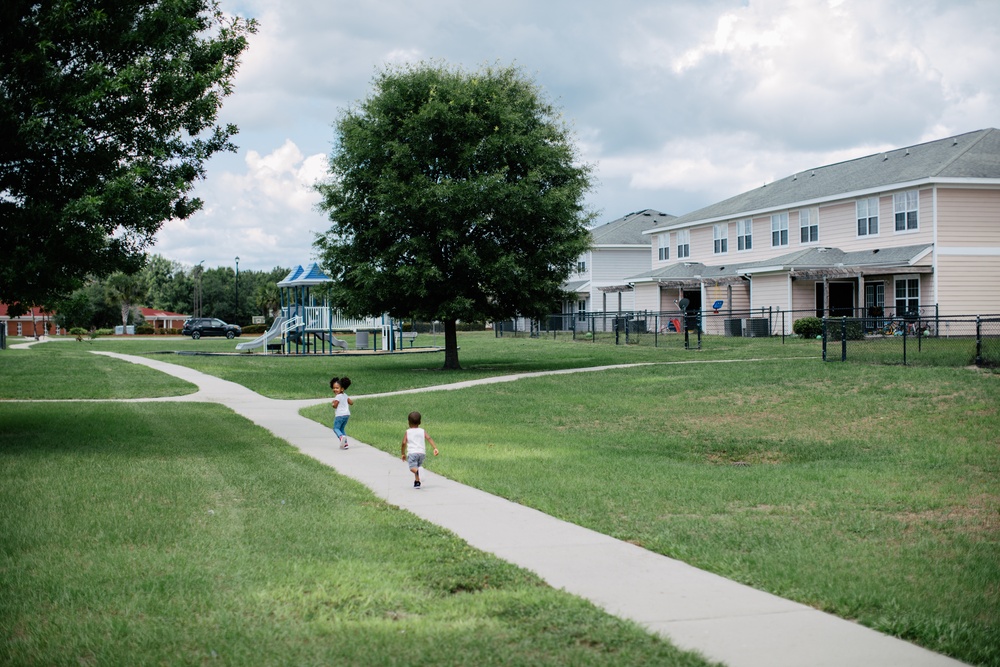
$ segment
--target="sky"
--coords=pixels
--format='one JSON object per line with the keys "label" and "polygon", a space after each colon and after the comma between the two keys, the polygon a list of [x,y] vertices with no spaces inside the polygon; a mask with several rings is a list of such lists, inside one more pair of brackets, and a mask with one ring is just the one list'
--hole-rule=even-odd
{"label": "sky", "polygon": [[317,259],[311,243],[333,224],[316,207],[320,197],[312,185],[325,178],[338,116],[352,104],[371,95],[374,76],[386,66],[434,61],[473,71],[492,64],[517,66],[539,86],[570,126],[580,160],[593,166],[593,187],[585,201],[599,225],[646,208],[678,216],[799,171],[1000,124],[1000,1],[986,0],[503,0],[220,0],[224,11],[260,21],[218,120],[238,125],[238,152],[214,156],[193,193],[204,201],[203,209],[187,219],[166,221],[150,251],[186,265],[229,266],[258,270],[304,265]]}

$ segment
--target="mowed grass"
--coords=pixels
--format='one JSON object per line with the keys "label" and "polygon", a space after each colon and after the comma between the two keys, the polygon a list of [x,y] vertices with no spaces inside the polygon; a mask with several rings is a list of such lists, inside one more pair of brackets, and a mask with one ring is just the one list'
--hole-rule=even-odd
{"label": "mowed grass", "polygon": [[[598,344],[568,339],[496,338],[492,332],[459,332],[461,371],[441,371],[445,356],[442,351],[422,351],[385,355],[290,355],[236,354],[235,342],[220,338],[210,338],[194,341],[185,337],[105,337],[92,342],[60,341],[26,351],[10,352],[46,354],[50,347],[68,348],[71,353],[86,356],[90,350],[104,350],[145,356],[185,366],[241,384],[265,396],[281,399],[314,398],[330,395],[329,382],[333,376],[350,376],[353,381],[351,395],[381,393],[509,374],[617,364],[766,357],[819,358],[822,352],[819,342],[788,338],[783,346],[778,338],[761,344],[761,339],[717,338],[702,351],[688,351],[678,346],[655,348],[646,346]],[[46,397],[45,387],[39,387],[37,398]],[[442,336],[433,339],[443,344]]]}
{"label": "mowed grass", "polygon": [[[408,411],[419,410],[443,454],[427,463],[432,471],[722,575],[841,616],[975,664],[1000,666],[1000,377],[963,369],[858,366],[802,360],[665,365],[527,379],[503,384],[356,401],[348,433],[396,454]],[[324,405],[306,412],[319,421],[329,421],[329,410]]]}
{"label": "mowed grass", "polygon": [[[966,369],[891,367],[819,362],[815,342],[732,348],[732,357],[772,360],[714,364],[724,353],[669,350],[462,334],[462,372],[439,372],[441,358],[424,354],[387,357],[279,358],[156,356],[246,384],[267,395],[285,397],[326,396],[331,375],[351,375],[356,402],[348,433],[396,455],[408,411],[419,409],[443,453],[428,463],[437,472],[766,590],[824,609],[975,664],[1000,666],[1000,376]],[[368,394],[510,373],[650,361],[682,362],[638,368],[538,378],[457,391],[430,391],[398,397],[366,398]],[[105,349],[151,354],[165,347],[142,349],[148,343],[107,341]],[[328,405],[307,412],[324,424],[330,420]],[[13,352],[0,356],[2,366]]]}
{"label": "mowed grass", "polygon": [[532,574],[471,548],[450,534],[379,500],[361,486],[338,475],[218,405],[166,403],[4,403],[0,413],[0,665],[581,665],[642,664],[699,666],[708,664],[577,598],[552,590]]}

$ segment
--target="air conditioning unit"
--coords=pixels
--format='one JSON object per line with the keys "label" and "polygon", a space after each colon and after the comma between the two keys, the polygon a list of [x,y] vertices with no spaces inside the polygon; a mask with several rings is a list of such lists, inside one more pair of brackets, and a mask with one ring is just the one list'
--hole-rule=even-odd
{"label": "air conditioning unit", "polygon": [[768,337],[770,334],[769,320],[766,318],[748,318],[743,320],[743,335],[747,337]]}
{"label": "air conditioning unit", "polygon": [[733,318],[724,320],[724,335],[728,337],[742,337],[744,328],[744,320]]}

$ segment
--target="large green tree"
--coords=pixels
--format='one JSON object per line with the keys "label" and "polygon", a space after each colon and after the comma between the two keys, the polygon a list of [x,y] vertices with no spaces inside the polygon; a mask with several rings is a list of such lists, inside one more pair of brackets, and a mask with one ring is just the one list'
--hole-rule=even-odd
{"label": "large green tree", "polygon": [[375,77],[372,95],[344,112],[337,121],[335,146],[329,161],[330,178],[318,187],[333,227],[315,241],[325,268],[334,279],[331,289],[333,303],[352,315],[387,314],[443,321],[445,329],[445,368],[459,368],[456,322],[545,315],[564,297],[560,287],[580,254],[588,247],[587,214],[582,199],[589,187],[590,166],[579,164],[569,129],[533,80],[514,67],[489,67],[473,72],[433,63],[385,69]]}
{"label": "large green tree", "polygon": [[14,313],[29,306],[51,303],[82,285],[87,275],[100,278],[120,270],[132,274],[143,264],[144,252],[165,220],[189,217],[202,203],[189,195],[195,181],[203,176],[205,161],[216,152],[235,149],[230,140],[237,130],[234,126],[215,124],[223,98],[231,92],[231,83],[249,35],[257,29],[253,20],[226,17],[215,0],[4,0],[0,5],[0,287],[0,301],[12,304]]}

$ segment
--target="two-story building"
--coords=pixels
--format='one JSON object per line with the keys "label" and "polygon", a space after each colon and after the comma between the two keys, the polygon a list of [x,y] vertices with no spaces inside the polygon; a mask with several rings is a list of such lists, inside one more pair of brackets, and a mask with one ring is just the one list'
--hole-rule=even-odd
{"label": "two-story building", "polygon": [[[721,300],[723,311],[795,311],[794,317],[851,314],[892,317],[1000,313],[1000,129],[983,130],[806,170],[682,216],[643,232],[651,238],[651,269],[633,276],[636,310],[676,311],[678,301],[687,297],[690,309],[711,313]],[[793,318],[782,318],[787,331]]]}
{"label": "two-story building", "polygon": [[635,309],[634,294],[626,278],[651,268],[650,249],[650,237],[644,232],[669,224],[676,216],[649,209],[630,213],[611,222],[591,228],[591,247],[578,258],[576,271],[569,276],[564,286],[565,291],[575,295],[574,299],[563,304],[563,313],[606,312],[631,311]]}

